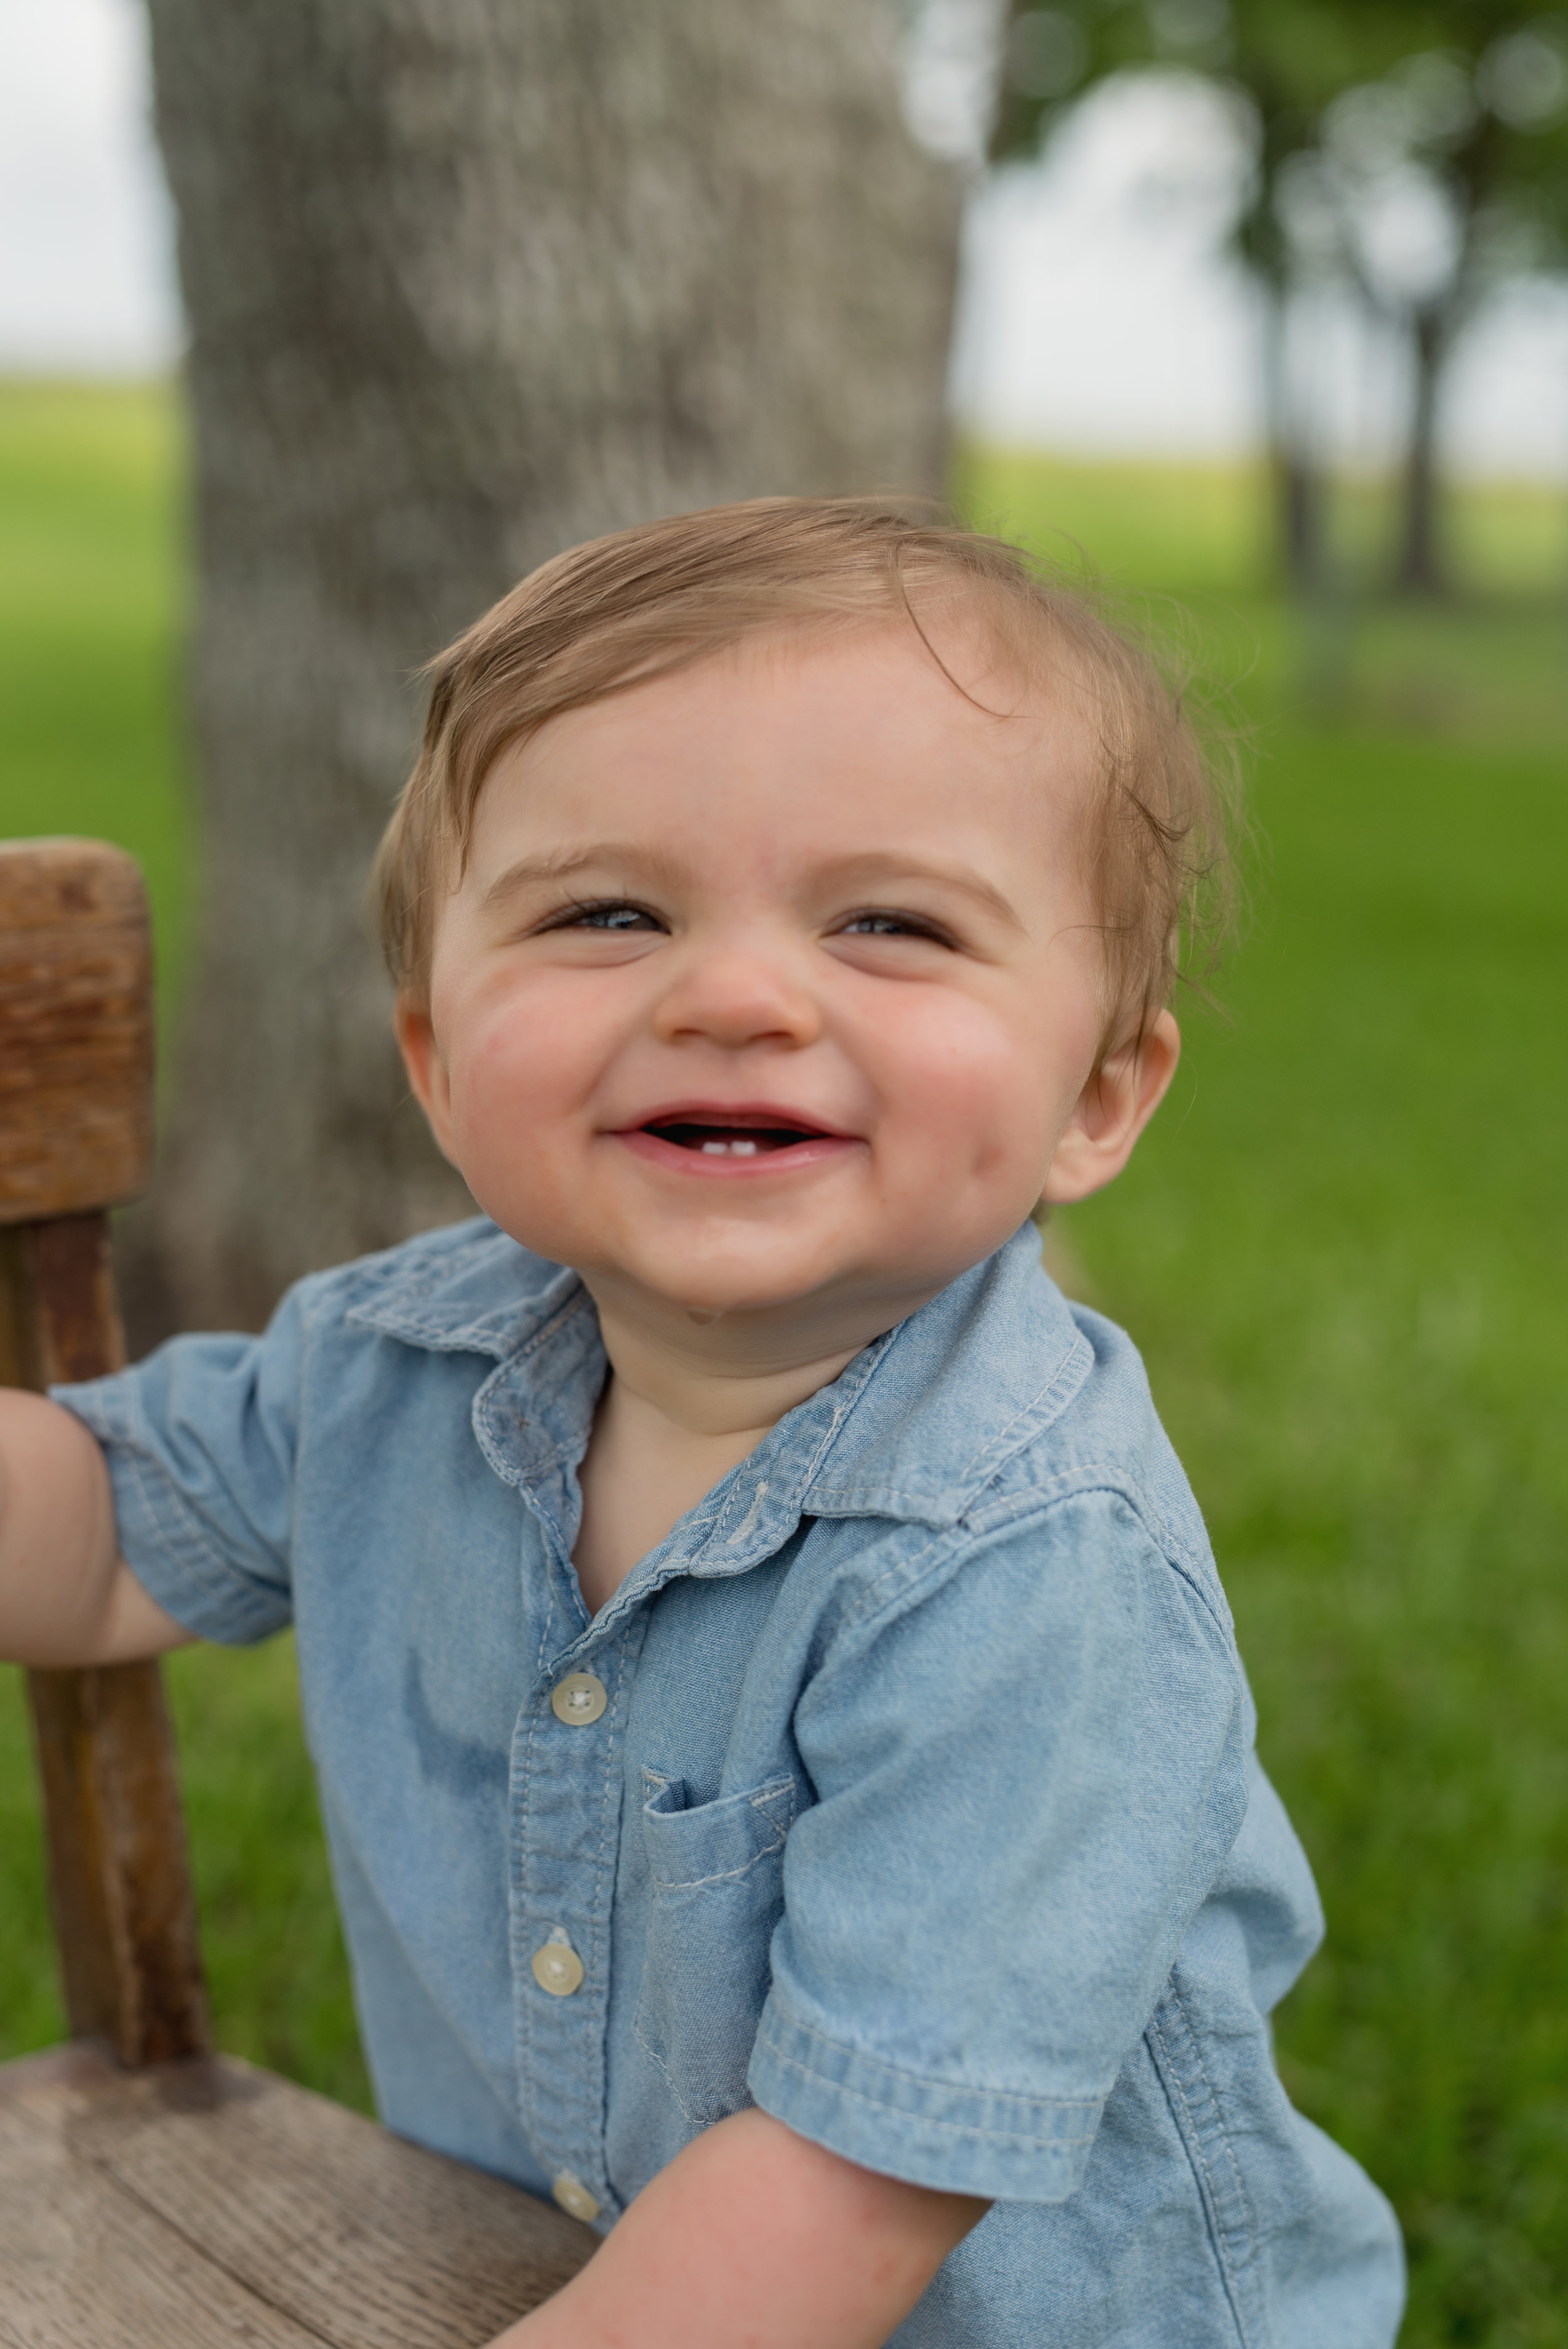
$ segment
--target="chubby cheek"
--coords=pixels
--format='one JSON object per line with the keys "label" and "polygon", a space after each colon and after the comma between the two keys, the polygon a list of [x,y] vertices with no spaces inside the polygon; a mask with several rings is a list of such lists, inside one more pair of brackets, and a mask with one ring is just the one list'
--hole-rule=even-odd
{"label": "chubby cheek", "polygon": [[1055,1086],[1044,1061],[1044,1041],[988,1008],[974,1005],[934,1006],[926,1019],[888,1030],[888,1094],[896,1104],[887,1136],[897,1143],[892,1180],[906,1174],[917,1184],[940,1179],[951,1199],[953,1185],[1027,1189],[1043,1177],[1054,1141]]}
{"label": "chubby cheek", "polygon": [[583,1049],[568,1021],[538,1003],[500,1000],[466,1004],[449,1031],[447,1054],[453,1141],[459,1165],[482,1205],[496,1212],[485,1191],[499,1185],[513,1197],[539,1180],[583,1095]]}

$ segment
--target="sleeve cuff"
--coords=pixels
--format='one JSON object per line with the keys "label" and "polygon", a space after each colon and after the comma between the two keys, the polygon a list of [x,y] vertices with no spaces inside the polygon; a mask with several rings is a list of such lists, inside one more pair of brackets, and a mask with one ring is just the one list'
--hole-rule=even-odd
{"label": "sleeve cuff", "polygon": [[121,1553],[134,1576],[158,1605],[195,1637],[227,1645],[253,1644],[286,1627],[293,1618],[288,1591],[240,1578],[212,1546],[201,1521],[176,1489],[139,1434],[135,1396],[113,1392],[113,1381],[50,1388],[50,1397],[78,1418],[100,1444],[110,1475]]}
{"label": "sleeve cuff", "polygon": [[764,2009],[748,2068],[748,2086],[758,2106],[798,2133],[868,2168],[932,2189],[1010,2201],[1053,2203],[1063,2200],[1081,2184],[1103,2107],[1103,2099],[1037,2099],[940,2083],[878,2062],[797,2022],[786,2013],[774,1992]]}

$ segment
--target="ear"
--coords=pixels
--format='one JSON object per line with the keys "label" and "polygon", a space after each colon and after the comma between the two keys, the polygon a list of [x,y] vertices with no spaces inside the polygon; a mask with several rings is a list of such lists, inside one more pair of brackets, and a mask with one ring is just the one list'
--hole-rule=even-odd
{"label": "ear", "polygon": [[425,1114],[438,1148],[450,1162],[457,1164],[452,1140],[449,1076],[436,1040],[428,1008],[409,996],[399,995],[393,1014],[394,1029],[411,1089]]}
{"label": "ear", "polygon": [[1172,1014],[1163,1009],[1140,1041],[1130,1042],[1112,1052],[1085,1085],[1055,1151],[1042,1195],[1047,1202],[1065,1205],[1088,1196],[1108,1185],[1124,1168],[1137,1141],[1167,1092],[1181,1056],[1181,1034]]}

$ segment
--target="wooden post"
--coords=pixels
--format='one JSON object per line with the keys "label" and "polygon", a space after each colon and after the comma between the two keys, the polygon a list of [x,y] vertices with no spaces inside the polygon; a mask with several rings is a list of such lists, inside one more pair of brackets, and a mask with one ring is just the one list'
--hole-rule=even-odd
{"label": "wooden post", "polygon": [[[123,1366],[125,1349],[113,1292],[107,1211],[144,1188],[151,1153],[151,1000],[150,933],[141,876],[130,857],[100,843],[53,840],[0,844],[0,1382],[34,1388],[100,1375]],[[172,1743],[158,1666],[150,1661],[79,1671],[32,1671],[29,1684],[48,1842],[51,1905],[72,2034],[104,2038],[130,2066],[207,2050],[208,2024]]]}

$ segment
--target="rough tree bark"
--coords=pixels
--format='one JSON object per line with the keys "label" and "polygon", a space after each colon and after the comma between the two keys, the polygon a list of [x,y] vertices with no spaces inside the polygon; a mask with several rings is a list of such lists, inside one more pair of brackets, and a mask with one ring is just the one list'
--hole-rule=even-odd
{"label": "rough tree bark", "polygon": [[387,1037],[387,999],[357,910],[370,853],[409,757],[419,699],[410,672],[516,577],[569,542],[655,513],[753,493],[936,484],[955,240],[956,191],[902,128],[889,0],[150,0],[158,129],[179,212],[196,452],[197,604],[191,665],[195,756],[202,786],[205,941],[190,997],[178,1091],[159,1188],[127,1255],[139,1335],[183,1321],[254,1324],[289,1278],[465,1210],[466,1196],[436,1158],[403,1094]]}

